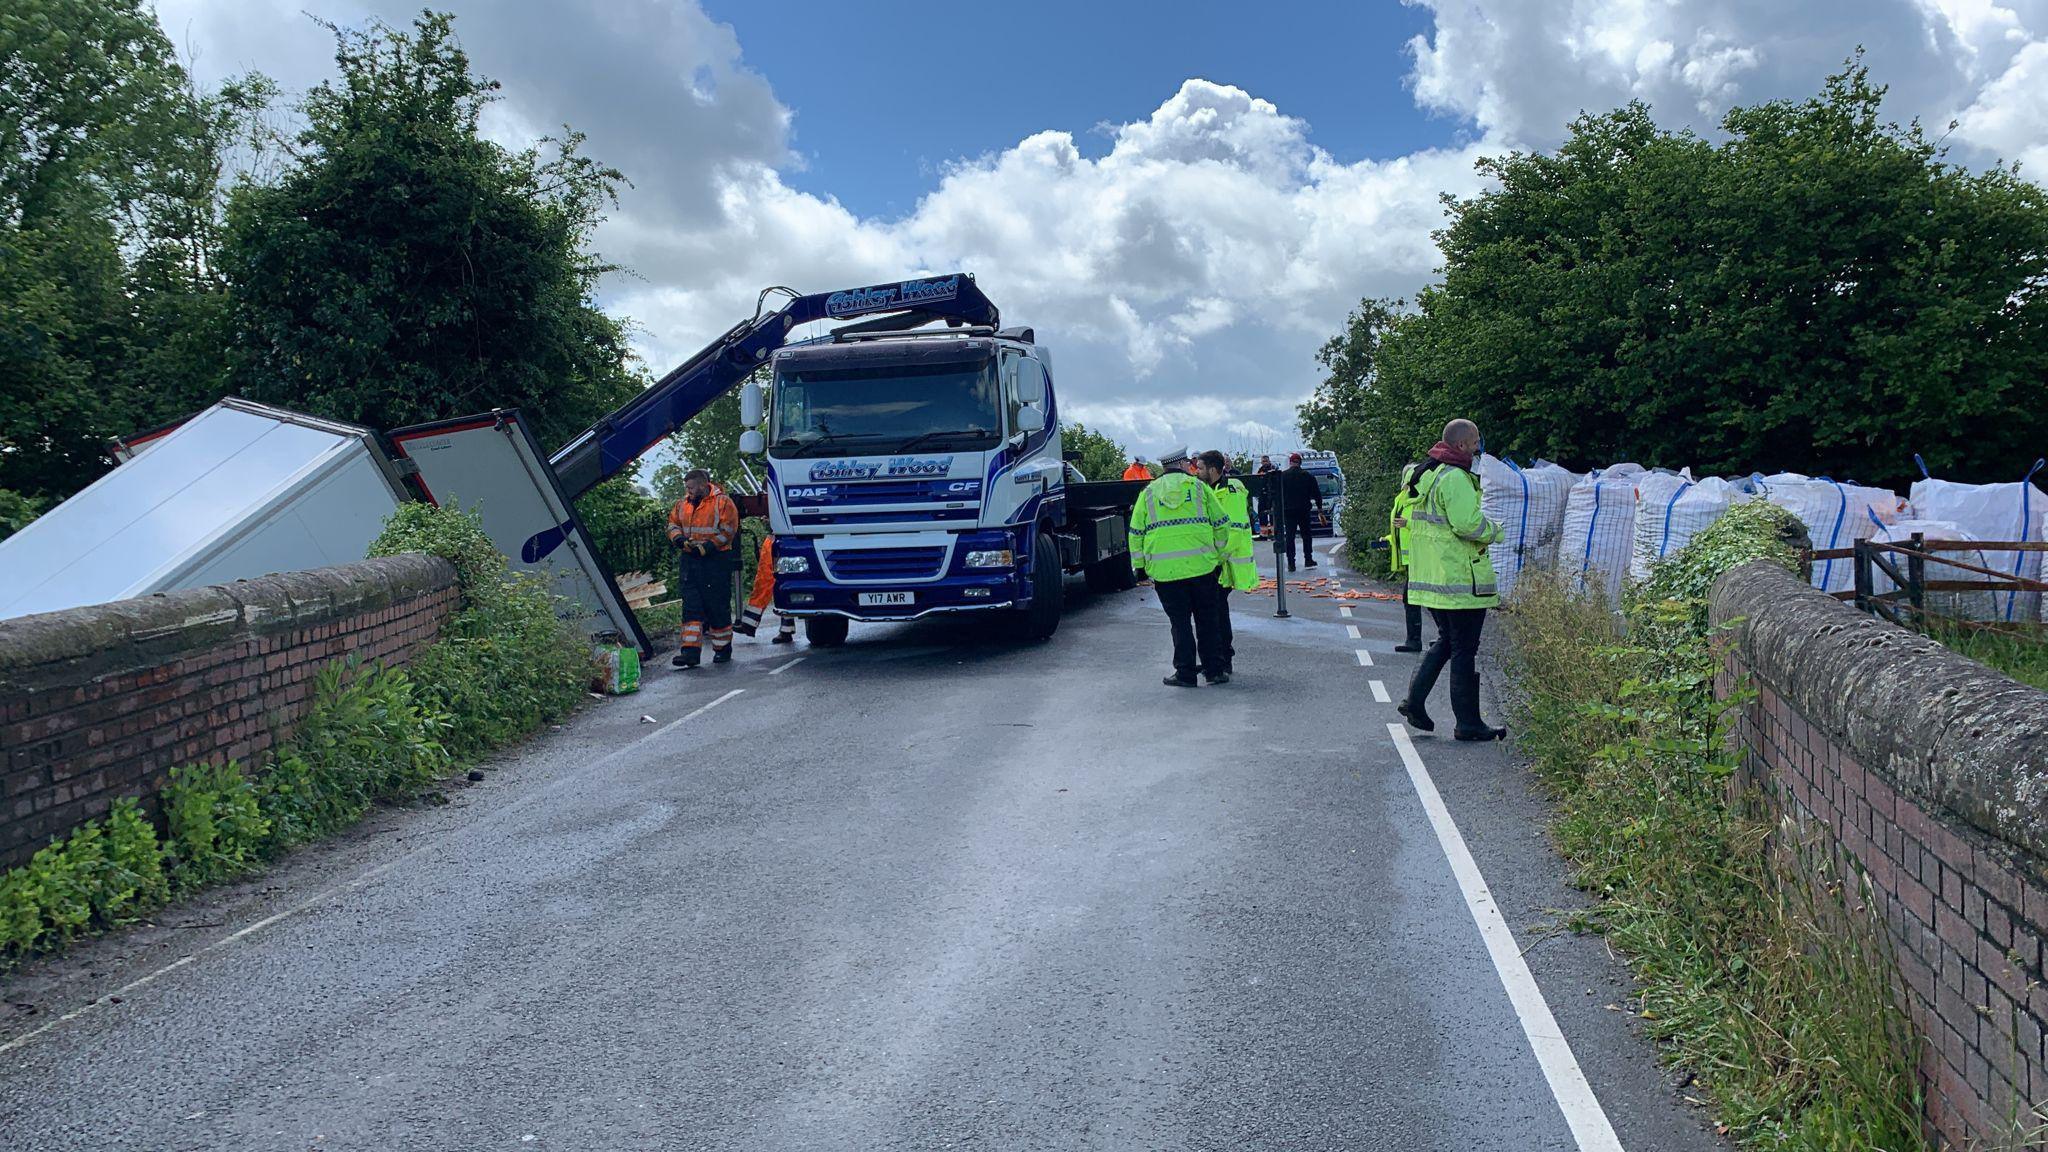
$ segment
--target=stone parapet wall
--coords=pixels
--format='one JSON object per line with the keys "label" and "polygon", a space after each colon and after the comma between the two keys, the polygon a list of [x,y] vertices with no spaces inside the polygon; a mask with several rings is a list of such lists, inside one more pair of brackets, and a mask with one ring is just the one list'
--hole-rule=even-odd
{"label": "stone parapet wall", "polygon": [[1949,1148],[2009,1148],[2013,1133],[2045,1122],[2028,1118],[2048,1099],[2048,989],[2042,988],[2043,944],[2048,931],[2048,694],[2016,682],[1925,637],[1855,611],[1772,564],[1749,564],[1723,575],[1713,590],[1712,619],[1722,633],[1724,663],[1716,690],[1726,700],[1746,685],[1752,692],[1735,725],[1746,780],[1805,834],[1820,833],[1837,875],[1862,881],[1842,889],[1850,907],[1868,903],[1886,927],[1902,997],[1925,1047],[1919,1055],[1930,1135]]}

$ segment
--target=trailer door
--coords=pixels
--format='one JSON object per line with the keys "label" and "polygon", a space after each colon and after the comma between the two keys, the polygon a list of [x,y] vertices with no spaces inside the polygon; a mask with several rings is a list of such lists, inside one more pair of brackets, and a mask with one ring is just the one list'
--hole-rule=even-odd
{"label": "trailer door", "polygon": [[566,603],[565,615],[594,637],[616,637],[648,654],[652,650],[632,611],[626,606],[608,569],[577,519],[551,468],[516,409],[413,426],[389,433],[396,455],[415,463],[421,491],[435,504],[475,512],[492,543],[507,556],[514,569],[543,573]]}

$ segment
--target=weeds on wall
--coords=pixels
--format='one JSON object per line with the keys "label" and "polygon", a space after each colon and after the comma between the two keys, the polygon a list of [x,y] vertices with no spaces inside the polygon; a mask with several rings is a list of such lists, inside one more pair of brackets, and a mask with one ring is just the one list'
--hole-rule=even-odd
{"label": "weeds on wall", "polygon": [[587,642],[557,619],[553,595],[535,578],[513,577],[472,516],[413,504],[396,513],[371,555],[424,551],[450,560],[463,584],[465,606],[407,669],[334,661],[317,674],[308,709],[268,763],[251,772],[237,762],[180,766],[159,796],[160,823],[152,823],[132,797],[117,801],[110,813],[40,850],[27,864],[0,875],[0,959],[60,946],[83,932],[115,928],[177,897],[249,873],[292,848],[333,834],[360,819],[374,803],[403,801],[429,789],[454,767],[568,712],[581,698],[592,671]]}
{"label": "weeds on wall", "polygon": [[555,598],[545,580],[532,574],[510,572],[506,559],[488,542],[474,513],[410,503],[397,510],[368,552],[372,557],[421,552],[445,558],[458,569],[465,605],[443,628],[440,641],[417,656],[409,667],[421,700],[448,719],[439,743],[456,762],[465,762],[570,712],[580,701],[595,672],[588,640],[556,615]]}
{"label": "weeds on wall", "polygon": [[[1857,879],[1826,876],[1827,846],[1803,842],[1789,828],[1775,829],[1759,804],[1730,798],[1736,759],[1726,738],[1732,705],[1714,700],[1715,657],[1707,628],[1707,593],[1715,576],[1739,563],[1762,558],[1796,568],[1795,523],[1773,504],[1742,504],[1656,568],[1617,616],[1606,603],[1569,594],[1555,582],[1527,580],[1507,614],[1512,641],[1509,658],[1519,743],[1559,798],[1556,839],[1575,867],[1575,884],[1600,898],[1574,925],[1603,932],[1629,962],[1640,984],[1640,1017],[1669,1060],[1692,1076],[1687,1093],[1712,1102],[1732,1136],[1746,1147],[1836,1152],[1923,1149],[1911,1034],[1892,994],[1881,929],[1815,893]],[[1808,868],[1782,867],[1787,851],[1805,855]]]}

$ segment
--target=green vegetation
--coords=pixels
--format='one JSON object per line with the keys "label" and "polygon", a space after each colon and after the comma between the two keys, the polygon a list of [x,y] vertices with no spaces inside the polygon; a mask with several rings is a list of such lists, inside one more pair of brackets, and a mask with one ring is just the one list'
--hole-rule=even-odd
{"label": "green vegetation", "polygon": [[2037,631],[2005,630],[1986,628],[1970,628],[1934,619],[1928,621],[1922,629],[1927,635],[1953,650],[2026,684],[2048,691],[2048,637]]}
{"label": "green vegetation", "polygon": [[1705,600],[1714,577],[1736,564],[1759,558],[1796,568],[1795,522],[1772,504],[1755,502],[1738,506],[1655,569],[1649,582],[1631,590],[1622,620],[1605,603],[1573,597],[1552,581],[1528,580],[1507,613],[1518,742],[1558,797],[1557,842],[1575,867],[1574,882],[1599,900],[1572,925],[1603,932],[1630,964],[1641,986],[1638,1012],[1667,1059],[1688,1071],[1743,1147],[1823,1151],[1923,1149],[1913,1057],[1917,1046],[1891,995],[1882,928],[1842,909],[1833,893],[1855,877],[1826,877],[1823,893],[1782,865],[1784,852],[1805,853],[1809,871],[1831,858],[1822,845],[1786,843],[1751,797],[1731,803],[1728,784],[1737,765],[1726,739],[1729,703],[1716,702]]}
{"label": "green vegetation", "polygon": [[0,489],[0,541],[23,529],[38,516],[42,509],[42,502],[21,495],[10,490]]}
{"label": "green vegetation", "polygon": [[1078,422],[1064,424],[1062,430],[1062,446],[1065,453],[1080,453],[1075,463],[1085,478],[1091,481],[1111,481],[1120,479],[1130,460],[1127,449],[1119,442]]}
{"label": "green vegetation", "polygon": [[305,128],[285,141],[262,127],[277,90],[260,76],[199,92],[143,0],[9,0],[0,22],[0,318],[0,536],[17,528],[29,511],[5,494],[46,502],[70,495],[104,470],[103,442],[185,415],[232,393],[378,428],[498,407],[521,407],[544,444],[559,443],[635,392],[643,381],[626,348],[625,323],[595,308],[593,286],[608,267],[589,253],[589,236],[624,177],[582,155],[575,132],[515,152],[482,137],[478,124],[497,86],[472,74],[447,15],[425,12],[405,30],[372,21],[363,32],[334,29],[339,78],[310,90],[292,111]]}
{"label": "green vegetation", "polygon": [[408,670],[421,704],[447,720],[437,739],[455,761],[462,763],[568,713],[581,700],[594,672],[587,639],[556,616],[554,596],[541,576],[510,572],[506,558],[491,545],[473,513],[410,503],[394,512],[383,533],[370,547],[372,557],[419,551],[449,560],[459,571],[465,605],[444,627],[439,642],[417,655]]}
{"label": "green vegetation", "polygon": [[[1311,443],[1343,453],[1349,478],[1389,474],[1434,442],[1447,418],[1475,418],[1494,453],[1585,468],[1624,460],[1731,475],[1785,468],[1891,484],[1915,478],[1909,445],[1939,474],[1972,481],[2020,475],[2048,436],[2048,409],[2025,401],[2048,368],[2048,191],[2005,168],[1974,172],[1950,165],[1917,126],[1883,121],[1883,94],[1856,60],[1809,99],[1730,110],[1718,141],[1659,130],[1642,104],[1580,118],[1555,153],[1503,155],[1481,162],[1490,190],[1450,206],[1449,224],[1438,236],[1444,278],[1413,301],[1366,300],[1322,352],[1326,378],[1298,415]],[[1353,549],[1384,532],[1385,503],[1361,498]]]}

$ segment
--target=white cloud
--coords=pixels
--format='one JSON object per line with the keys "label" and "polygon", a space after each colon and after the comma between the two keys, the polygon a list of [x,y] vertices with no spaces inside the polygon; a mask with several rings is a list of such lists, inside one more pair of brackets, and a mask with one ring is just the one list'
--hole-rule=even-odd
{"label": "white cloud", "polygon": [[[1406,0],[1431,12],[1433,29],[1407,45],[1413,99],[1446,119],[1443,146],[1393,158],[1344,163],[1312,145],[1307,123],[1252,92],[1191,78],[1146,116],[1107,126],[1110,152],[1091,160],[1056,126],[943,166],[913,210],[898,219],[869,218],[786,184],[792,113],[745,63],[742,44],[691,0],[495,0],[456,25],[480,71],[504,81],[506,100],[492,130],[512,136],[570,124],[590,134],[590,154],[625,169],[635,185],[598,237],[605,254],[635,271],[606,285],[606,302],[642,325],[637,344],[658,372],[751,312],[757,291],[772,283],[813,291],[958,268],[974,272],[1010,322],[1032,324],[1054,351],[1064,410],[1148,453],[1281,429],[1276,449],[1292,439],[1293,409],[1318,376],[1312,353],[1363,295],[1410,296],[1435,274],[1441,193],[1474,193],[1479,156],[1555,144],[1577,112],[1645,99],[1664,123],[1708,130],[1732,104],[1807,95],[1860,44],[1897,117],[1962,121],[1951,141],[1962,159],[2025,158],[2038,173],[2048,154],[2048,0],[1559,0]],[[326,75],[332,44],[292,0],[160,0],[168,31],[199,53],[202,76],[259,67],[302,89]],[[410,18],[398,0],[353,0],[335,19]],[[1388,44],[1384,64],[1399,67],[1400,46]]]}

